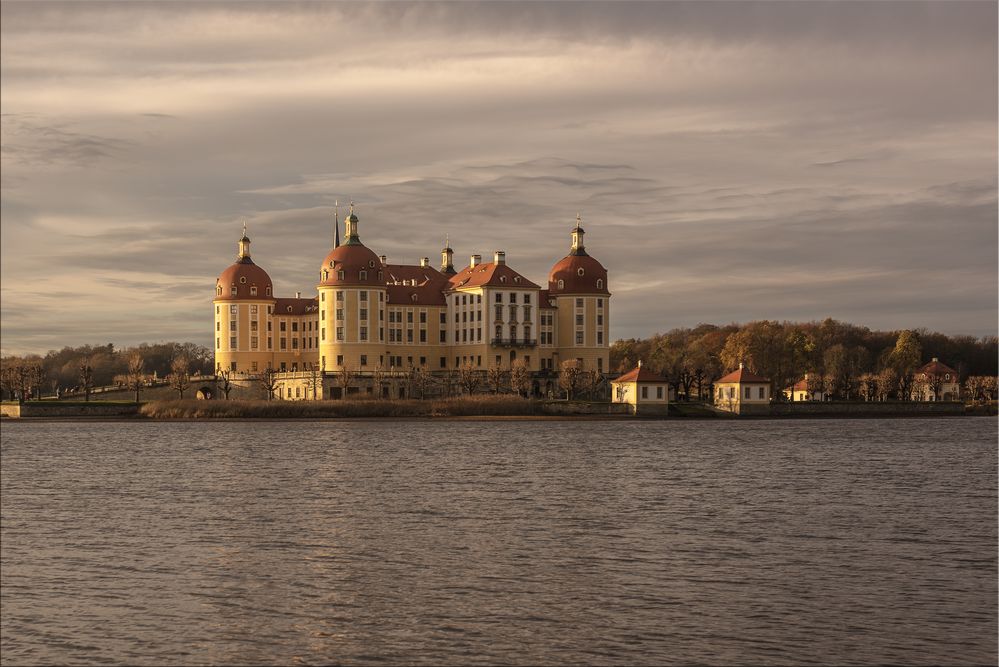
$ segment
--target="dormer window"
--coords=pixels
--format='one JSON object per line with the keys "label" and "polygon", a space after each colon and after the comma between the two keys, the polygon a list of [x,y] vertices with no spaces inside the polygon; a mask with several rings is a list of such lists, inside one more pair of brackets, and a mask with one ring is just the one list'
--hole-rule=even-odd
{"label": "dormer window", "polygon": [[582,277],[583,275],[584,277],[584,270],[581,266],[577,271],[578,276]]}
{"label": "dormer window", "polygon": [[603,281],[602,279],[598,279],[596,283],[597,285],[597,289],[602,289],[603,287]]}
{"label": "dormer window", "polygon": [[257,294],[257,287],[255,286],[251,286],[250,289],[250,295],[252,296],[256,296]]}
{"label": "dormer window", "polygon": [[500,276],[500,279],[499,279],[501,283],[505,283],[506,281],[506,276]]}
{"label": "dormer window", "polygon": [[222,290],[221,286],[217,286],[217,296],[221,296],[222,294]]}
{"label": "dormer window", "polygon": [[411,295],[411,299],[414,303],[417,302],[418,297],[415,293]]}
{"label": "dormer window", "polygon": [[369,260],[369,268],[374,268],[375,264],[373,260]]}
{"label": "dormer window", "polygon": [[562,290],[564,289],[564,280],[560,278],[557,282],[557,289]]}
{"label": "dormer window", "polygon": [[380,282],[384,282],[384,275],[382,271],[379,271],[378,274],[378,281]]}
{"label": "dormer window", "polygon": [[332,259],[329,263],[330,268],[333,268],[335,263]]}
{"label": "dormer window", "polygon": [[325,281],[326,280],[328,280],[329,275],[329,271],[324,269],[322,273],[323,273],[322,279]]}
{"label": "dormer window", "polygon": [[338,279],[342,281],[345,279],[345,273],[342,269],[338,271]]}
{"label": "dormer window", "polygon": [[290,305],[288,306],[287,307],[287,312],[291,313],[293,311],[293,307]]}
{"label": "dormer window", "polygon": [[520,283],[520,276],[515,276],[514,278],[514,282],[516,283]]}
{"label": "dormer window", "polygon": [[231,288],[230,292],[231,296],[237,296],[237,288],[234,284]]}
{"label": "dormer window", "polygon": [[266,297],[267,296],[271,296],[271,287],[269,286],[267,286],[265,290]]}
{"label": "dormer window", "polygon": [[367,271],[365,270],[360,270],[359,273],[359,280],[364,281],[368,280],[367,279]]}
{"label": "dormer window", "polygon": [[241,285],[246,283],[246,278],[245,276],[241,276],[239,281]]}

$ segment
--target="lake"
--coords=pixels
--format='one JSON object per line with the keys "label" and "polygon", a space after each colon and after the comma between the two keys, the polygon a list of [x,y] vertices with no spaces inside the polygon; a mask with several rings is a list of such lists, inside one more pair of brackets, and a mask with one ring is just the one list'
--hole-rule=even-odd
{"label": "lake", "polygon": [[4,664],[513,664],[995,664],[997,656],[997,420],[990,418],[700,421],[452,421],[66,422],[3,423],[0,510],[0,647]]}

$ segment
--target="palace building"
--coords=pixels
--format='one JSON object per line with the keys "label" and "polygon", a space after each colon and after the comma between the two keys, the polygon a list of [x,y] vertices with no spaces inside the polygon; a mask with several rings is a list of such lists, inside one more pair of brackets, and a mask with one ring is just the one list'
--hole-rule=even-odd
{"label": "palace building", "polygon": [[[360,378],[372,373],[401,372],[419,368],[437,375],[468,367],[483,370],[497,366],[508,370],[516,363],[524,364],[536,379],[555,376],[563,362],[575,360],[585,368],[603,374],[609,370],[610,297],[607,270],[585,250],[583,229],[577,215],[569,253],[553,265],[545,286],[535,283],[507,264],[504,251],[496,251],[489,262],[475,253],[464,268],[455,269],[453,249],[445,242],[438,269],[425,257],[416,264],[391,264],[361,242],[358,218],[352,207],[344,223],[344,240],[340,244],[338,220],[334,244],[318,268],[316,296],[277,297],[269,274],[252,260],[246,229],[238,243],[238,259],[218,276],[213,304],[215,313],[214,350],[217,370],[230,372],[237,378],[250,378],[269,367],[279,372],[277,394],[283,398],[321,397],[315,381],[315,370],[324,375],[346,370]],[[535,394],[552,390],[552,383],[534,382]],[[312,393],[308,391],[307,372],[312,374]]]}

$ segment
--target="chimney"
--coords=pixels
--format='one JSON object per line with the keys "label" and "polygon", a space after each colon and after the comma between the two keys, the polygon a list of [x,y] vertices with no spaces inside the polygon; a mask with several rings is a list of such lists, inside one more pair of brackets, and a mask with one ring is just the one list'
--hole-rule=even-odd
{"label": "chimney", "polygon": [[382,265],[386,265],[387,263],[387,256],[385,255],[380,255],[379,258]]}
{"label": "chimney", "polygon": [[494,254],[494,263],[497,265],[505,265],[505,251],[496,250]]}
{"label": "chimney", "polygon": [[739,368],[740,370],[744,369],[744,365],[743,362],[740,362],[739,364]]}
{"label": "chimney", "polygon": [[482,258],[480,254],[473,254],[470,259],[470,267],[473,268],[481,263]]}
{"label": "chimney", "polygon": [[296,293],[296,299],[299,298],[301,298],[301,293],[302,292],[298,291]]}
{"label": "chimney", "polygon": [[420,261],[420,266],[421,268],[425,268],[429,266],[429,257],[422,257]]}

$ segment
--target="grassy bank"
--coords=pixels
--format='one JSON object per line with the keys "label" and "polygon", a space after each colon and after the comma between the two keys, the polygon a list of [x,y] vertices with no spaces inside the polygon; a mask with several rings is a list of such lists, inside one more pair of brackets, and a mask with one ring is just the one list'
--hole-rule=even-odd
{"label": "grassy bank", "polygon": [[439,400],[380,400],[368,399],[309,401],[187,400],[173,400],[151,401],[141,406],[140,415],[151,418],[177,418],[186,419],[209,418],[346,418],[397,417],[492,416],[527,416],[541,414],[541,406],[536,402],[514,396],[473,396]]}

